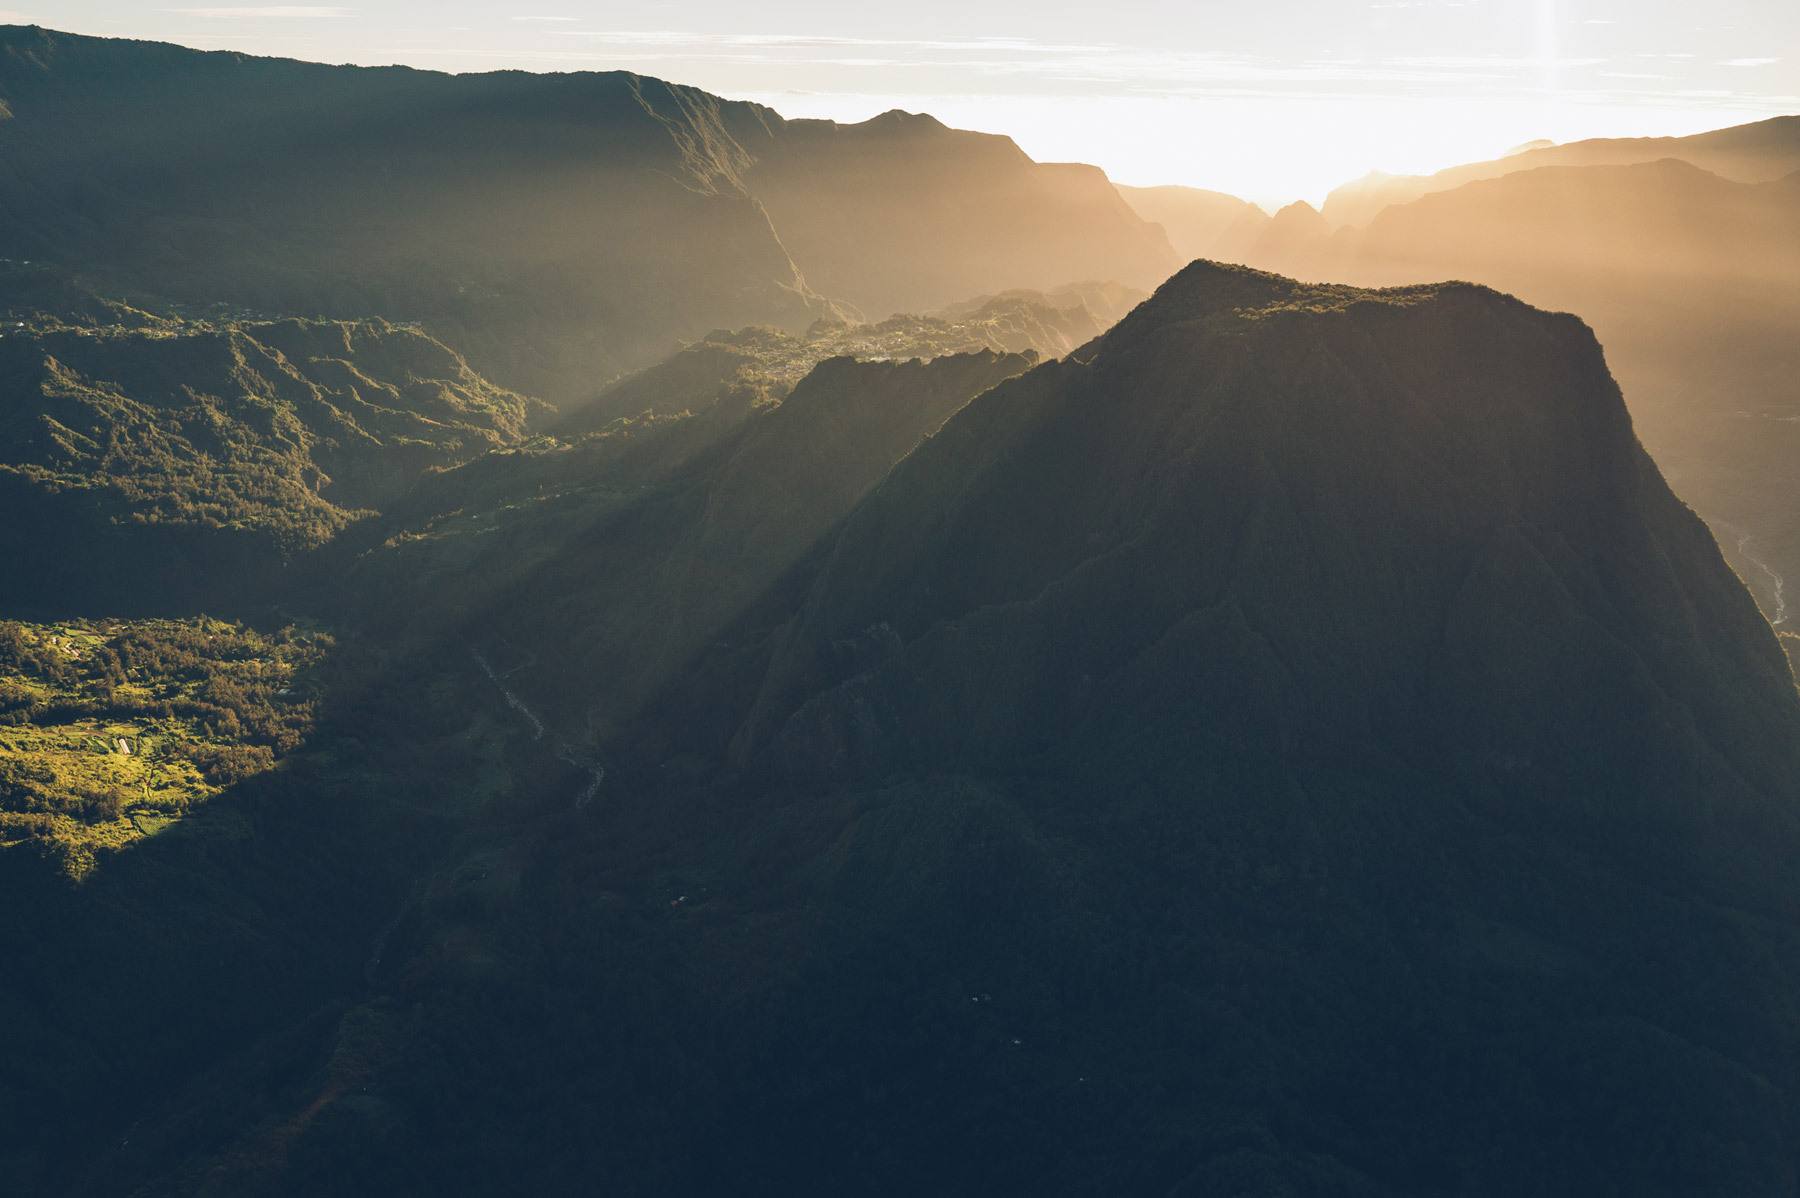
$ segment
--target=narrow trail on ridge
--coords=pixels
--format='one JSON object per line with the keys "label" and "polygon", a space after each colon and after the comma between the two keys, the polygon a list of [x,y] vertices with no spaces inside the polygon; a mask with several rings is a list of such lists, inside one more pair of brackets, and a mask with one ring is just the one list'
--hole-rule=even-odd
{"label": "narrow trail on ridge", "polygon": [[[535,658],[504,673],[497,672],[479,651],[471,648],[471,655],[499,690],[510,708],[520,713],[533,728],[533,740],[540,742],[544,739],[546,727],[542,719],[507,686],[504,679],[534,663]],[[552,751],[557,759],[588,772],[591,781],[575,796],[575,807],[584,808],[597,795],[605,777],[605,767],[581,754],[563,742],[557,741]]]}

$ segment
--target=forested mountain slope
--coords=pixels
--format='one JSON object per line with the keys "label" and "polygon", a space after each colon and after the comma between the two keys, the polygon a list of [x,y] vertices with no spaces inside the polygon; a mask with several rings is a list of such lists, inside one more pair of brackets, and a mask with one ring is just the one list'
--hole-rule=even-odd
{"label": "forested mountain slope", "polygon": [[36,313],[0,335],[0,488],[8,514],[0,538],[9,567],[0,578],[0,602],[17,607],[119,614],[168,611],[246,594],[264,598],[283,562],[334,537],[355,514],[395,499],[429,468],[454,465],[522,439],[545,405],[495,387],[424,332],[381,322],[179,322],[120,308],[106,325]]}
{"label": "forested mountain slope", "polygon": [[[360,1000],[410,954],[409,937],[464,857],[556,812],[619,766],[592,758],[594,732],[629,715],[769,585],[903,455],[977,391],[1030,367],[1033,358],[987,353],[916,363],[825,362],[786,399],[619,424],[571,446],[541,440],[436,475],[293,571],[282,600],[332,618],[340,637],[288,627],[266,636],[234,626],[63,622],[17,631],[0,624],[0,896],[20,918],[0,929],[0,1009],[30,1045],[0,1063],[0,1194],[64,1190],[95,1166],[94,1192],[118,1192],[122,1176],[186,1168],[276,1113],[293,1085],[305,1087],[341,1019],[364,1020]],[[365,1051],[383,1062],[391,1042],[378,1016]],[[125,1156],[95,1162],[96,1133]],[[89,791],[51,796],[58,782]]]}
{"label": "forested mountain slope", "polygon": [[[622,1192],[1514,1194],[1518,1192],[1777,1193],[1793,1181],[1800,1033],[1789,1004],[1800,937],[1800,697],[1776,639],[1701,524],[1671,493],[1642,449],[1593,336],[1581,323],[1466,284],[1365,293],[1197,263],[1082,356],[1005,381],[961,408],[673,676],[633,726],[559,726],[570,765],[479,815],[416,890],[358,995],[197,1083],[95,1166],[92,1188],[313,1194],[344,1185],[395,1193],[580,1190],[602,1174]],[[558,566],[495,607],[544,642],[474,678],[468,700],[510,738],[506,769],[551,759],[543,713],[615,685],[610,668],[547,685],[579,639],[557,631],[556,609],[607,611],[613,601]],[[897,384],[923,367],[829,367],[775,412],[822,433],[838,370]],[[753,545],[763,500],[739,502],[726,465],[706,490],[721,548]],[[624,560],[566,521],[570,563]],[[591,793],[580,762],[609,767]]]}

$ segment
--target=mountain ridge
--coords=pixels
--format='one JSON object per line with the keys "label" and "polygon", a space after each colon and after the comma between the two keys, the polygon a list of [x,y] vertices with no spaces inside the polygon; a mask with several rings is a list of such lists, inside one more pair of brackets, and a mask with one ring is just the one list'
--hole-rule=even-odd
{"label": "mountain ridge", "polygon": [[[0,253],[103,276],[114,293],[141,291],[189,305],[225,301],[274,315],[419,321],[504,385],[561,404],[714,328],[767,324],[798,331],[822,316],[849,315],[809,279],[827,281],[874,316],[934,308],[972,294],[1097,277],[1153,286],[1177,265],[1160,233],[1137,218],[1096,170],[1035,164],[1007,138],[949,130],[938,121],[788,122],[774,111],[628,72],[539,75],[516,71],[460,76],[402,68],[338,67],[8,27],[0,39],[0,96],[16,113],[0,130],[14,172],[0,199],[12,218],[0,233]],[[163,145],[171,128],[187,133],[173,149]]]}
{"label": "mountain ridge", "polygon": [[[1800,697],[1780,648],[1704,527],[1659,478],[1587,326],[1469,283],[1368,292],[1204,264],[1191,265],[1082,356],[1046,363],[980,394],[902,460],[666,692],[650,720],[598,743],[621,777],[609,809],[557,817],[488,944],[599,999],[542,1030],[503,1018],[521,1000],[496,994],[467,1017],[468,963],[427,946],[399,984],[447,1026],[429,1036],[550,1112],[590,1094],[596,1068],[631,1093],[632,1111],[610,1105],[589,1163],[665,1191],[704,1192],[734,1175],[789,1193],[827,1176],[864,1192],[1300,1192],[1343,1195],[1525,1192],[1616,1184],[1649,1194],[1778,1188],[1795,1131],[1784,1097],[1800,1085],[1800,1045],[1783,1006],[1800,911],[1789,864],[1800,845]],[[428,1112],[405,1096],[456,1083],[425,1050],[397,1055],[375,1089],[432,1130],[406,1142],[348,1116],[293,1150],[315,1172],[355,1150],[401,1153],[388,1169],[451,1182],[458,1169],[534,1172],[557,1138],[532,1121],[447,1165],[413,1145],[469,1144],[501,1111]],[[446,892],[435,918],[467,928]],[[412,943],[445,944],[428,919]]]}
{"label": "mountain ridge", "polygon": [[1771,182],[1800,169],[1800,116],[1785,116],[1684,137],[1590,139],[1559,145],[1529,143],[1495,161],[1452,167],[1429,176],[1396,176],[1377,173],[1334,190],[1323,205],[1323,213],[1334,227],[1363,227],[1383,209],[1477,181],[1549,166],[1622,166],[1674,158],[1737,182]]}

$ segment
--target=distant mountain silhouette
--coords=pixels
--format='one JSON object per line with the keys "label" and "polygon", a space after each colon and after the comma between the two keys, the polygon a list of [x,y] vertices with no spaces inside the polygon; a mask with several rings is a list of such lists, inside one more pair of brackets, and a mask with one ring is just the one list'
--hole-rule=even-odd
{"label": "distant mountain silhouette", "polygon": [[927,360],[983,352],[1060,357],[1078,349],[1108,329],[1149,295],[1116,282],[1073,284],[1050,292],[1020,289],[965,300],[928,315],[897,314],[875,325],[823,319],[800,335],[766,327],[715,331],[657,365],[616,380],[587,402],[569,404],[554,430],[564,436],[597,431],[616,419],[648,413],[670,415],[779,399],[821,362],[839,356],[881,361]]}
{"label": "distant mountain silhouette", "polygon": [[816,291],[851,302],[872,320],[895,313],[929,311],[980,292],[1017,288],[1050,290],[1072,279],[1115,279],[1134,287],[1154,287],[1180,264],[1164,235],[1133,212],[1099,169],[1087,165],[1035,163],[1008,137],[949,129],[931,116],[894,111],[853,126],[826,121],[783,121],[767,111],[737,105],[726,113],[728,129],[754,158],[744,184],[765,206],[786,247]]}
{"label": "distant mountain silhouette", "polygon": [[402,68],[335,67],[8,27],[0,30],[0,152],[9,164],[0,188],[0,256],[53,262],[103,278],[115,294],[142,293],[186,305],[230,304],[269,314],[420,321],[503,384],[557,402],[588,395],[605,379],[649,363],[712,328],[766,323],[801,330],[843,298],[874,315],[929,309],[971,294],[1093,277],[1154,286],[1176,263],[1159,231],[1137,219],[1095,168],[1035,164],[1006,138],[948,130],[931,118],[892,115],[858,126],[786,121],[769,110],[627,73],[445,75]]}
{"label": "distant mountain silhouette", "polygon": [[1205,258],[1235,260],[1240,239],[1248,246],[1242,230],[1267,222],[1269,218],[1259,207],[1232,195],[1182,186],[1145,187],[1119,186],[1118,191],[1140,216],[1163,226],[1176,253],[1184,261]]}
{"label": "distant mountain silhouette", "polygon": [[1770,182],[1800,170],[1800,116],[1788,116],[1686,137],[1615,139],[1593,139],[1559,145],[1549,142],[1531,142],[1516,148],[1500,160],[1451,168],[1430,176],[1392,176],[1378,172],[1333,191],[1323,206],[1323,214],[1333,226],[1364,227],[1385,208],[1478,181],[1550,166],[1622,166],[1676,158],[1733,181],[1753,183]]}
{"label": "distant mountain silhouette", "polygon": [[1261,232],[1245,254],[1245,260],[1273,270],[1286,269],[1291,262],[1304,261],[1317,240],[1329,235],[1330,227],[1318,211],[1305,201],[1298,201],[1281,209]]}

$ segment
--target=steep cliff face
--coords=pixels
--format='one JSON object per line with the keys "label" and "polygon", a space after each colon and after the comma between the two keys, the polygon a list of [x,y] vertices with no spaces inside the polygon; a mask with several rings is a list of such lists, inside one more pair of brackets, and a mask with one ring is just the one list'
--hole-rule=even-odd
{"label": "steep cliff face", "polygon": [[746,175],[747,185],[766,206],[782,239],[814,289],[856,305],[872,320],[897,312],[927,312],[978,293],[1017,288],[1050,290],[1080,279],[1116,280],[1135,287],[1154,287],[1179,264],[1163,233],[1133,212],[1097,167],[1035,163],[1008,137],[949,129],[931,116],[894,111],[853,126],[824,121],[782,121],[771,113],[733,111],[732,131],[757,160]]}
{"label": "steep cliff face", "polygon": [[0,92],[16,115],[0,132],[10,169],[0,200],[10,217],[0,253],[94,270],[127,285],[189,304],[225,301],[275,313],[426,320],[510,385],[553,398],[664,353],[675,338],[722,324],[803,323],[821,310],[739,178],[749,159],[722,129],[719,100],[704,93],[626,74],[448,76],[399,68],[332,67],[13,28],[0,45]]}
{"label": "steep cliff face", "polygon": [[[772,672],[763,713],[744,734],[751,747],[790,719],[783,687],[811,694],[831,644],[885,622],[909,648],[851,690],[907,681],[931,696],[925,758],[1059,743],[1083,726],[1120,729],[1153,717],[1141,703],[1198,628],[1234,629],[1267,647],[1312,735],[1358,741],[1391,737],[1394,753],[1432,755],[1434,738],[1452,737],[1446,759],[1469,778],[1526,788],[1573,777],[1567,726],[1523,710],[1527,697],[1500,689],[1506,636],[1543,668],[1539,705],[1616,680],[1642,708],[1626,719],[1626,694],[1614,696],[1616,743],[1585,730],[1580,753],[1615,755],[1593,773],[1628,792],[1669,786],[1641,757],[1636,721],[1671,718],[1665,697],[1679,693],[1694,741],[1662,750],[1724,763],[1754,790],[1784,794],[1796,781],[1783,735],[1798,712],[1773,638],[1699,522],[1674,499],[1641,449],[1591,333],[1574,318],[1545,315],[1487,290],[1459,284],[1382,293],[1296,285],[1248,272],[1196,264],[1102,340],[1089,362],[1052,364],[983,398],[904,464],[847,526]],[[944,701],[960,678],[981,679],[958,704]],[[1758,747],[1752,760],[1727,747],[1741,734]],[[799,716],[782,736],[800,736],[810,718]],[[1460,738],[1496,737],[1478,753]],[[1719,795],[1742,790],[1722,772]]]}
{"label": "steep cliff face", "polygon": [[1345,229],[1250,260],[1307,278],[1384,286],[1448,278],[1468,279],[1505,290],[1539,306],[1577,313],[1594,327],[1628,398],[1640,435],[1677,491],[1709,521],[1771,620],[1784,619],[1787,580],[1800,577],[1800,475],[1792,467],[1800,448],[1800,404],[1793,387],[1800,323],[1800,175],[1762,183],[1735,182],[1682,160],[1615,166],[1550,166],[1473,182],[1383,210],[1365,229]]}
{"label": "steep cliff face", "polygon": [[648,364],[713,328],[766,324],[798,331],[845,299],[877,318],[1016,287],[1052,288],[1090,277],[1153,287],[1177,265],[1162,233],[1133,214],[1097,168],[1034,163],[1006,138],[950,130],[931,118],[893,114],[858,126],[786,121],[770,110],[628,73],[444,75],[401,68],[337,67],[11,28],[0,34],[0,96],[15,116],[0,125],[2,255],[86,270],[122,288],[189,305],[228,304],[269,314],[420,321],[505,385],[558,402],[587,397],[605,379]]}
{"label": "steep cliff face", "polygon": [[[1787,1099],[1800,1084],[1800,1041],[1779,997],[1794,980],[1784,955],[1800,931],[1800,702],[1780,647],[1699,520],[1674,498],[1641,448],[1591,332],[1468,284],[1376,293],[1305,285],[1199,264],[1180,275],[1079,362],[1052,363],[981,396],[903,463],[845,522],[786,623],[761,613],[766,671],[733,746],[771,815],[830,826],[782,877],[826,910],[783,1006],[797,1013],[739,1079],[786,1093],[735,1151],[798,1182],[780,1152],[830,1126],[829,1105],[875,1086],[893,1097],[866,1118],[862,1148],[914,1134],[953,1144],[959,1173],[908,1156],[909,1182],[929,1188],[978,1169],[1070,1193],[1131,1186],[1202,1195],[1252,1183],[1323,1193],[1511,1192],[1612,1180],[1662,1194],[1781,1185],[1796,1142]],[[976,1048],[984,1023],[928,998],[938,981],[962,1003],[1004,993],[1017,1064]],[[1085,1144],[975,1109],[991,1085]],[[742,671],[739,645],[694,685],[710,696]],[[869,1045],[855,1017],[874,1007],[899,1041]],[[1678,1111],[1680,1148],[1661,1150],[1668,1111]],[[980,1081],[934,1081],[961,1060]],[[1714,1149],[1750,1129],[1753,1148]]]}

